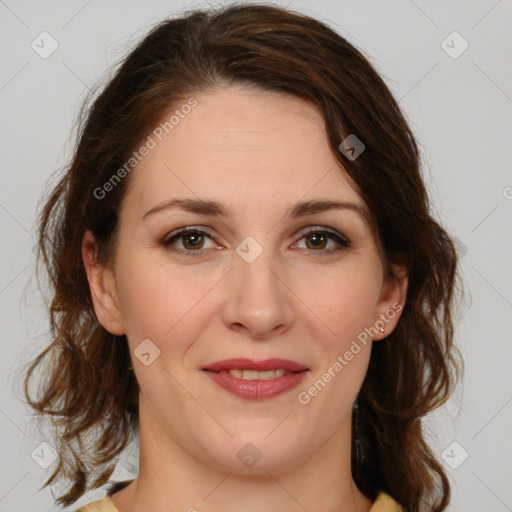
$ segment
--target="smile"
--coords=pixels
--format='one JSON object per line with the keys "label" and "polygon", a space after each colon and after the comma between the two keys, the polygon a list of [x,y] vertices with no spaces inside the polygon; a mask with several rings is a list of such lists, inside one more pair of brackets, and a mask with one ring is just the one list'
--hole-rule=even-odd
{"label": "smile", "polygon": [[229,370],[223,370],[217,373],[221,374],[228,373],[233,377],[240,379],[247,380],[255,380],[259,379],[264,380],[269,380],[287,375],[293,374],[290,371],[282,369],[271,370],[265,371],[243,370],[237,369],[233,369]]}
{"label": "smile", "polygon": [[308,368],[296,362],[283,359],[269,359],[261,361],[257,361],[246,359],[233,359],[216,362],[202,369],[214,383],[222,389],[240,398],[251,400],[260,400],[269,399],[285,393],[298,386],[308,372]]}

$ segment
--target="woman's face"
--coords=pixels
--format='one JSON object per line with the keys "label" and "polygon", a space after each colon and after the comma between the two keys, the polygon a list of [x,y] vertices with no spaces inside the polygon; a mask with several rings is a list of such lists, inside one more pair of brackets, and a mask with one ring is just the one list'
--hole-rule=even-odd
{"label": "woman's face", "polygon": [[[140,386],[141,443],[157,443],[163,454],[168,446],[212,466],[244,472],[291,468],[323,452],[350,446],[351,408],[366,374],[372,342],[390,334],[398,319],[399,303],[404,294],[405,280],[386,280],[378,249],[365,216],[366,206],[348,182],[328,146],[322,116],[312,106],[290,95],[226,88],[195,96],[197,103],[149,153],[131,173],[129,187],[121,205],[119,233],[112,269],[101,267],[88,271],[98,319],[111,333],[127,335],[135,373]],[[339,202],[339,207],[329,207],[328,202]]]}

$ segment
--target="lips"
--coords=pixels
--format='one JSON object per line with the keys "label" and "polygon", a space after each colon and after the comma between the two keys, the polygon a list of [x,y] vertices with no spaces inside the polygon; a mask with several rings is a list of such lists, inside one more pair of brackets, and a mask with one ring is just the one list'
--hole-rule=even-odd
{"label": "lips", "polygon": [[261,400],[271,398],[284,393],[299,385],[309,369],[303,365],[293,361],[282,359],[268,359],[260,361],[256,361],[243,358],[218,361],[202,369],[210,379],[223,389],[238,397],[253,400]]}
{"label": "lips", "polygon": [[210,364],[202,369],[217,372],[231,370],[249,370],[261,372],[282,369],[289,372],[299,372],[308,370],[308,368],[296,362],[289,360],[276,358],[256,361],[245,358],[238,358],[234,359],[224,360]]}

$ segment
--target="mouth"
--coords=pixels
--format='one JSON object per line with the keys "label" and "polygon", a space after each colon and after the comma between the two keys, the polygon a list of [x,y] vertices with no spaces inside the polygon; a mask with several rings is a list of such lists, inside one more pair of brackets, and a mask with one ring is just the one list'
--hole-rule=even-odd
{"label": "mouth", "polygon": [[298,362],[282,359],[268,359],[260,361],[240,358],[220,361],[209,365],[202,369],[218,386],[236,396],[247,399],[258,400],[274,397],[286,392],[297,386],[310,369]]}
{"label": "mouth", "polygon": [[245,358],[238,358],[225,360],[215,362],[203,368],[203,370],[217,372],[215,373],[229,372],[232,376],[249,380],[260,378],[266,380],[308,370],[310,369],[297,362],[291,360],[274,358],[257,361]]}
{"label": "mouth", "polygon": [[[233,377],[240,379],[247,380],[269,380],[285,376],[286,375],[290,375],[293,373],[299,373],[297,372],[293,372],[280,368],[278,369],[263,371],[236,369],[222,370],[213,373],[222,374],[228,374]],[[210,371],[209,369],[204,371]]]}

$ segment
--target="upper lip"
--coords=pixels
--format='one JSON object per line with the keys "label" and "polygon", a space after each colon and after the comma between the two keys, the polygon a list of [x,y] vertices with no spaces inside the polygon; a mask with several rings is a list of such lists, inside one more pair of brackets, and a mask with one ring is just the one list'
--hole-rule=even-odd
{"label": "upper lip", "polygon": [[284,359],[276,358],[261,360],[258,361],[245,358],[237,358],[233,359],[228,359],[209,364],[202,369],[216,372],[224,370],[231,370],[235,369],[242,370],[265,371],[280,369],[287,370],[293,372],[298,372],[308,370],[308,368],[301,364],[294,361]]}

